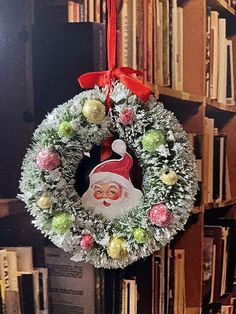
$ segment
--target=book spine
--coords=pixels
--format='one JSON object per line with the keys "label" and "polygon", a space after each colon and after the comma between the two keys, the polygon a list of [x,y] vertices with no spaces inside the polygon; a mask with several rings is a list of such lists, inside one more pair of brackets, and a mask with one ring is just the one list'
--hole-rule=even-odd
{"label": "book spine", "polygon": [[93,39],[94,37],[93,44],[93,59],[94,71],[98,71],[105,70],[106,68],[106,53],[105,34],[105,28],[103,24],[93,24]]}

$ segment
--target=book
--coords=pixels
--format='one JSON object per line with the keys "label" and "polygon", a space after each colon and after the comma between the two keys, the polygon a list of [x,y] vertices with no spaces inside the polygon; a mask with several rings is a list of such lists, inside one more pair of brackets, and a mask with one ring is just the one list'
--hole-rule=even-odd
{"label": "book", "polygon": [[144,25],[144,1],[142,0],[137,0],[137,13],[136,11],[137,17],[137,43],[136,41],[137,47],[137,65],[138,69],[143,71],[144,69]]}
{"label": "book", "polygon": [[185,251],[182,249],[174,249],[174,313],[177,313],[186,314],[186,299],[185,280]]}
{"label": "book", "polygon": [[163,38],[162,43],[163,41],[163,54],[162,52],[163,58],[163,86],[169,86],[170,84],[170,28],[169,1],[161,0],[162,6],[162,21],[160,19],[160,23],[162,22],[163,26],[162,25],[163,31],[163,35],[162,33]]}
{"label": "book", "polygon": [[205,168],[204,166],[205,174],[206,187],[204,190],[204,199],[206,203],[212,203],[213,201],[213,161],[214,133],[214,119],[210,119],[205,117],[204,119],[205,129],[204,144],[203,142],[205,152],[204,156]]}
{"label": "book", "polygon": [[19,272],[18,275],[18,284],[19,288],[20,304],[21,312],[22,314],[26,314],[30,313],[31,314],[35,314],[34,297],[33,277],[33,274],[29,272]]}
{"label": "book", "polygon": [[128,314],[126,313],[133,314],[137,314],[137,287],[136,280],[134,279],[123,279],[121,283],[122,285],[122,303],[121,314]]}
{"label": "book", "polygon": [[215,269],[216,249],[216,244],[215,246],[213,237],[210,237],[204,236],[203,260],[203,304],[212,303],[213,301],[214,282],[215,278]]}
{"label": "book", "polygon": [[216,11],[211,11],[210,19],[211,19],[210,43],[210,98],[213,99],[217,99],[218,83],[219,62],[218,58],[219,50],[219,42],[218,38],[219,36],[219,13]]}
{"label": "book", "polygon": [[7,256],[7,252],[5,249],[1,249],[0,252],[0,276],[2,291],[2,299],[4,304],[5,302],[5,296],[6,290],[8,290],[10,289],[9,278],[8,263]]}
{"label": "book", "polygon": [[55,247],[45,247],[45,264],[48,269],[49,291],[48,289],[49,303],[49,313],[62,314],[69,312],[75,312],[87,314],[91,314],[95,313],[95,285],[94,268],[90,265],[83,262],[75,262],[70,259],[70,254],[66,253],[60,249]]}
{"label": "book", "polygon": [[217,101],[220,103],[226,103],[226,79],[227,65],[226,42],[226,19],[222,18],[219,18],[219,28],[218,43],[219,55],[218,57],[219,59],[218,86]]}
{"label": "book", "polygon": [[5,248],[7,252],[14,252],[16,253],[17,261],[17,269],[18,271],[27,272],[32,272],[33,268],[33,254],[32,247],[4,247],[4,250]]}
{"label": "book", "polygon": [[206,95],[209,99],[210,97],[210,75],[211,66],[210,68],[211,62],[211,7],[208,7],[207,5],[206,11],[207,15],[206,13],[206,79]]}
{"label": "book", "polygon": [[193,149],[193,153],[194,153],[196,159],[197,173],[198,186],[197,193],[196,193],[194,206],[200,206],[202,202],[202,160],[203,138],[202,134],[198,133],[187,133],[188,138]]}
{"label": "book", "polygon": [[35,288],[35,294],[37,299],[39,299],[35,302],[37,303],[40,314],[47,314],[49,313],[48,294],[48,269],[46,268],[36,268],[34,272],[33,270],[33,273],[36,272],[37,280],[34,285],[38,285]]}
{"label": "book", "polygon": [[5,307],[3,297],[3,283],[1,279],[0,281],[0,314],[3,314],[5,309]]}
{"label": "book", "polygon": [[177,47],[176,64],[177,70],[176,79],[176,83],[175,83],[177,91],[178,90],[183,91],[183,47],[183,8],[179,7],[177,7]]}
{"label": "book", "polygon": [[9,281],[9,289],[13,291],[18,291],[18,287],[17,270],[18,272],[17,265],[17,253],[13,251],[8,251],[7,249],[7,261],[8,265]]}
{"label": "book", "polygon": [[[6,292],[5,301],[6,303],[5,314],[21,314],[25,312],[22,312],[20,305],[20,296],[18,291],[12,290],[7,290]],[[1,314],[1,310],[0,312]]]}
{"label": "book", "polygon": [[235,101],[234,84],[234,80],[233,61],[233,53],[232,40],[226,40],[226,52],[227,56],[226,57],[227,61],[226,78],[226,101],[227,105],[235,105]]}
{"label": "book", "polygon": [[154,26],[153,30],[154,34],[154,43],[153,41],[154,47],[154,76],[154,80],[159,84],[157,85],[163,86],[163,34],[163,4],[160,0],[158,5],[158,1],[154,1],[155,6],[153,11],[154,13]]}
{"label": "book", "polygon": [[220,203],[224,200],[226,199],[226,157],[227,159],[226,152],[226,140],[227,140],[225,135],[214,135],[214,140],[213,161],[213,198],[216,202]]}
{"label": "book", "polygon": [[146,7],[143,9],[147,11],[146,12],[145,17],[146,15],[146,25],[147,35],[146,33],[147,39],[147,45],[145,50],[147,55],[147,61],[146,65],[147,71],[147,83],[149,84],[153,84],[154,80],[153,79],[153,53],[154,49],[153,44],[153,1],[155,0],[146,0]]}
{"label": "book", "polygon": [[172,40],[171,44],[172,48],[171,60],[172,64],[172,88],[174,89],[178,89],[178,83],[177,85],[178,77],[178,69],[177,65],[178,61],[178,17],[177,4],[177,0],[171,0],[172,2],[172,8],[171,6],[172,14],[172,35],[171,40]]}
{"label": "book", "polygon": [[205,226],[204,227],[204,237],[209,237],[213,239],[213,242],[216,248],[215,251],[215,273],[213,293],[213,297],[211,301],[214,302],[218,302],[222,292],[222,283],[223,269],[225,268],[224,263],[228,261],[224,261],[224,251],[225,241],[226,239],[224,234],[225,234],[226,229],[223,228],[225,227],[217,226],[211,226],[207,225]]}

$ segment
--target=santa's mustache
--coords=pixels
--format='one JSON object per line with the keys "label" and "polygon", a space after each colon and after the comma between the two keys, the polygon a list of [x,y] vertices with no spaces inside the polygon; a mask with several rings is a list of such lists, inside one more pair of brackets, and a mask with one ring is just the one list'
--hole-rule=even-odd
{"label": "santa's mustache", "polygon": [[97,199],[93,197],[94,204],[98,205],[102,205],[105,202],[111,204],[116,204],[123,200],[124,200],[125,196],[126,195],[121,195],[121,197],[117,200],[113,200],[109,198],[107,198]]}

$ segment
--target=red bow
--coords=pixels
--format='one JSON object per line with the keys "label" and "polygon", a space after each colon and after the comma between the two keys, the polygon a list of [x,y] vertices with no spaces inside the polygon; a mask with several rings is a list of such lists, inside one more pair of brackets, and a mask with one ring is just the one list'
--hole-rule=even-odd
{"label": "red bow", "polygon": [[145,102],[148,100],[151,93],[151,90],[146,86],[138,79],[134,75],[142,76],[142,71],[135,70],[129,67],[121,67],[119,68],[115,68],[111,70],[95,72],[89,72],[82,75],[78,79],[79,82],[82,88],[92,88],[96,85],[101,87],[105,87],[106,85],[111,86],[112,82],[117,79],[136,95],[140,98]]}

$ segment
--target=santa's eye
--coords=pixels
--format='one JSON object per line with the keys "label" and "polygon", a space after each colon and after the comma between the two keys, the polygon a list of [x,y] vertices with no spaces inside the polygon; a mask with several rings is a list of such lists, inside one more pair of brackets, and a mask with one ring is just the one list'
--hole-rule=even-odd
{"label": "santa's eye", "polygon": [[101,195],[102,193],[102,191],[100,190],[98,190],[94,192],[98,195]]}

